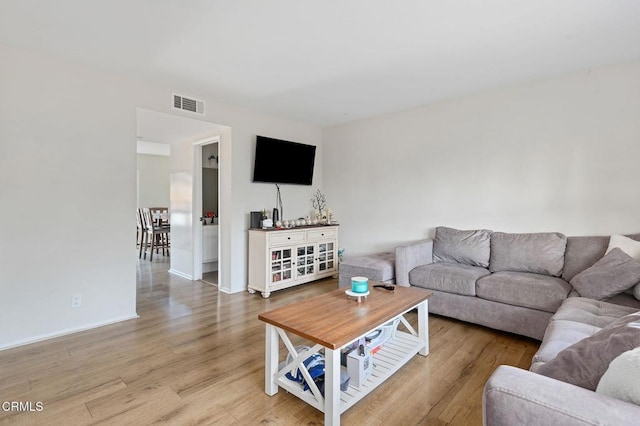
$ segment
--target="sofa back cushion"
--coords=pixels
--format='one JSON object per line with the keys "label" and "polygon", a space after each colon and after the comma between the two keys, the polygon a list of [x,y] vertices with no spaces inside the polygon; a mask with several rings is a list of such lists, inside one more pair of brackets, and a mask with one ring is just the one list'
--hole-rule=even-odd
{"label": "sofa back cushion", "polygon": [[526,272],[555,276],[561,276],[567,239],[562,233],[510,233],[494,232],[491,237],[490,268],[491,272],[507,271]]}
{"label": "sofa back cushion", "polygon": [[[576,237],[568,237],[565,255],[565,263],[562,276],[566,281],[571,281],[575,276],[593,265],[604,256],[608,248],[610,240],[610,236],[578,236]],[[640,241],[640,234],[626,235],[633,240]]]}
{"label": "sofa back cushion", "polygon": [[490,253],[491,245],[490,247],[491,230],[461,230],[445,227],[437,227],[433,245],[433,262],[453,262],[473,266],[477,266],[485,268],[489,266]]}
{"label": "sofa back cushion", "polygon": [[579,236],[577,237],[568,237],[565,255],[565,263],[562,277],[567,281],[571,281],[576,275],[592,266],[603,257],[608,247],[610,236]]}
{"label": "sofa back cushion", "polygon": [[[605,299],[605,302],[622,306],[633,308],[636,310],[640,310],[640,299],[637,299],[633,294],[629,294],[629,291],[625,291],[625,292],[617,294],[612,297]],[[634,288],[640,286],[638,283]]]}

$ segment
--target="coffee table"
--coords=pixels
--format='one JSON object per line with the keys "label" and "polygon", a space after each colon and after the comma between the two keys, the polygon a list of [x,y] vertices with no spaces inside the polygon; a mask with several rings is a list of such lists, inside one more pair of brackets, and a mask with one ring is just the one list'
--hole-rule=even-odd
{"label": "coffee table", "polygon": [[[428,321],[428,299],[433,295],[430,291],[415,287],[396,287],[394,291],[373,288],[375,281],[369,281],[370,294],[361,304],[346,296],[345,289],[339,289],[260,314],[258,318],[266,323],[265,356],[265,392],[271,396],[276,394],[279,388],[283,388],[324,413],[326,425],[339,425],[341,413],[348,409],[383,382],[418,353],[426,357],[429,352]],[[385,324],[399,318],[406,331],[397,330],[373,356],[373,371],[359,388],[350,385],[347,391],[340,392],[340,365],[341,349]],[[325,364],[324,397],[315,384],[303,363],[310,355],[320,351],[324,352]],[[306,351],[298,353],[288,336],[293,333],[316,345]],[[310,388],[305,391],[302,385],[287,378],[284,374],[299,368]],[[279,353],[280,339],[291,356],[291,361],[279,369],[280,360]],[[403,316],[415,307],[418,311],[418,331],[414,329]]]}

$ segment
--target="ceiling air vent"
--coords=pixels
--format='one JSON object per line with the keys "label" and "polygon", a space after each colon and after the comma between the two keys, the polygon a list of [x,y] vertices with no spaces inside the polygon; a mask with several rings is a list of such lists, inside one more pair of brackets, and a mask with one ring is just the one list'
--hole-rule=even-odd
{"label": "ceiling air vent", "polygon": [[186,97],[180,95],[174,94],[173,97],[173,108],[200,114],[204,114],[205,106],[204,100],[202,101]]}

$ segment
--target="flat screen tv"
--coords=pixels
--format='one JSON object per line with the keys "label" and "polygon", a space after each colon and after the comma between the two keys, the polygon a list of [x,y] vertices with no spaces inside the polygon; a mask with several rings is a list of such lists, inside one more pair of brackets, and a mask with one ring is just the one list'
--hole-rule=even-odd
{"label": "flat screen tv", "polygon": [[276,139],[258,135],[256,139],[255,161],[254,165],[253,182],[261,182],[281,184],[289,184],[312,185],[316,146]]}

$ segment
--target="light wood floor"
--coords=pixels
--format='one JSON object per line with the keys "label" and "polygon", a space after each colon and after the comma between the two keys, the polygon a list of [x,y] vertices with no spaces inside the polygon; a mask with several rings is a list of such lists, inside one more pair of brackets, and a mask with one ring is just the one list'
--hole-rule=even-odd
{"label": "light wood floor", "polygon": [[[303,299],[336,287],[336,280],[327,280],[273,293],[270,299],[245,293],[230,295],[219,293],[216,287],[200,282],[192,282],[167,274],[168,264],[161,258],[151,264],[145,260],[138,265],[138,319],[0,352],[0,401],[41,401],[45,408],[40,412],[9,413],[0,411],[0,424],[50,425],[125,424],[153,424],[316,425],[324,423],[322,414],[283,390],[271,398],[264,393],[264,324],[257,319],[259,312]],[[344,414],[341,419],[344,425],[480,425],[482,421],[481,398],[484,383],[497,365],[508,364],[527,368],[538,345],[535,341],[436,316],[430,316],[430,356],[417,356],[366,398]],[[410,319],[415,325],[417,319],[414,313]]]}
{"label": "light wood floor", "polygon": [[218,273],[217,271],[213,271],[211,272],[203,273],[203,276],[202,281],[203,281],[209,284],[217,285],[218,281]]}

